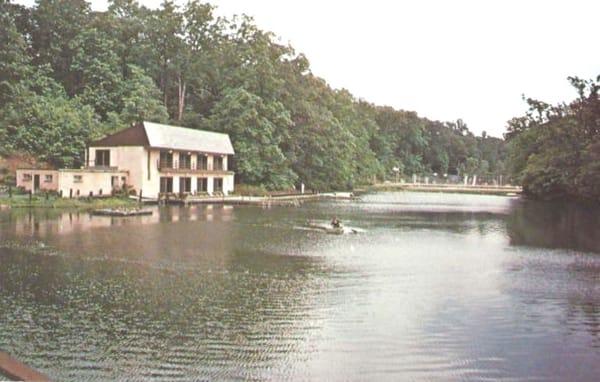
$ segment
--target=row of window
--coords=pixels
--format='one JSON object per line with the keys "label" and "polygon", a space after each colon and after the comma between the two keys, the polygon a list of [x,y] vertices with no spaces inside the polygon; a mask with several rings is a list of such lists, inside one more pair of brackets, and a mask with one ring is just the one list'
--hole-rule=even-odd
{"label": "row of window", "polygon": [[[119,177],[117,176],[111,176],[111,187],[115,188],[115,187],[119,186]],[[83,181],[83,175],[73,175],[73,182],[76,183],[82,183]],[[126,177],[122,176],[124,177],[121,177],[121,183],[124,184],[126,183]]]}
{"label": "row of window", "polygon": [[[159,166],[162,168],[192,169],[192,153],[179,153],[179,163],[174,166],[173,155],[173,151],[160,151],[160,162]],[[110,150],[100,149],[95,150],[95,158],[94,165],[101,167],[110,167]],[[202,170],[208,170],[208,157],[204,154],[196,154],[196,164],[195,169]],[[214,156],[213,161],[213,169],[218,171],[225,170],[223,157],[219,156]]]}
{"label": "row of window", "polygon": [[[173,177],[160,177],[160,193],[173,193]],[[179,177],[179,192],[185,192],[190,193],[191,191],[192,177]],[[196,179],[196,192],[208,192],[208,178],[200,177]],[[213,178],[213,192],[223,192],[223,178]]]}
{"label": "row of window", "polygon": [[[23,173],[22,180],[25,182],[30,182],[33,178],[32,174],[27,173]],[[73,182],[76,183],[82,183],[83,181],[83,176],[81,175],[73,175]],[[51,174],[45,174],[44,177],[44,182],[47,183],[52,183],[53,181],[53,175]]]}
{"label": "row of window", "polygon": [[[23,173],[22,180],[25,182],[30,182],[33,178],[32,174],[27,173]],[[82,183],[83,181],[83,175],[73,175],[73,183]],[[52,183],[53,179],[53,175],[51,174],[45,174],[44,177],[44,182],[47,183]],[[118,178],[117,176],[113,176],[112,178],[111,176],[111,185],[114,187],[118,185]],[[122,177],[120,181],[124,184],[126,181],[126,177]]]}
{"label": "row of window", "polygon": [[[161,151],[160,154],[159,164],[160,168],[168,168],[191,169],[193,168],[192,159],[193,154],[179,153],[179,161],[176,165],[173,160],[173,153],[168,151]],[[196,162],[195,169],[202,170],[208,170],[208,157],[204,154],[196,154]],[[224,170],[224,159],[220,156],[213,156],[213,170],[219,171]]]}
{"label": "row of window", "polygon": [[[30,182],[32,179],[32,174],[26,173],[24,173],[22,177],[22,180],[25,182]],[[52,183],[53,179],[53,175],[51,174],[45,174],[44,177],[44,182],[47,183]]]}
{"label": "row of window", "polygon": [[[117,176],[111,176],[111,186],[113,189],[119,187],[119,177]],[[121,179],[121,184],[122,186],[126,185],[126,177],[122,176]]]}

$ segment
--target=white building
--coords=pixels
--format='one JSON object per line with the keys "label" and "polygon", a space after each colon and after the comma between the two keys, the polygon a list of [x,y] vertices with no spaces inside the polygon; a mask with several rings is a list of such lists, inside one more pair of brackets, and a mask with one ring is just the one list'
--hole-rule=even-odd
{"label": "white building", "polygon": [[189,194],[227,195],[234,190],[234,173],[228,170],[228,156],[235,154],[228,134],[211,132],[147,122],[143,122],[132,127],[118,132],[91,143],[86,151],[86,166],[80,169],[41,170],[29,169],[17,169],[17,185],[33,192],[46,189],[58,191],[64,197],[70,197],[110,194],[114,189],[121,188],[126,185],[146,197],[157,197],[164,193]]}

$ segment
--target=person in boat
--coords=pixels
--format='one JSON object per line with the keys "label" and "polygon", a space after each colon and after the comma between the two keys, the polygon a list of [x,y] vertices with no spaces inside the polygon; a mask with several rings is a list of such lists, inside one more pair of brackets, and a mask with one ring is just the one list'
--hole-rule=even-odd
{"label": "person in boat", "polygon": [[337,217],[334,217],[331,222],[331,226],[334,228],[341,228],[342,224],[340,220],[339,221]]}

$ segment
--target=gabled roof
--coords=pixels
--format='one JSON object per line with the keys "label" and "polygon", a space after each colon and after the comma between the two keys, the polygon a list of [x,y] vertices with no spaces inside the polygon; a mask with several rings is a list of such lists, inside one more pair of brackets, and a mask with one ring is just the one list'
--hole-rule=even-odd
{"label": "gabled roof", "polygon": [[234,155],[234,150],[229,137],[227,134],[206,131],[149,122],[144,122],[133,127],[117,132],[97,141],[91,143],[90,146],[94,147],[103,146],[140,146],[169,149]]}
{"label": "gabled roof", "polygon": [[151,147],[205,152],[227,154],[234,154],[234,150],[229,137],[227,134],[206,131],[160,124],[149,122],[143,122],[146,134]]}
{"label": "gabled roof", "polygon": [[117,132],[96,141],[90,143],[90,147],[105,146],[149,146],[149,142],[144,127],[140,124]]}

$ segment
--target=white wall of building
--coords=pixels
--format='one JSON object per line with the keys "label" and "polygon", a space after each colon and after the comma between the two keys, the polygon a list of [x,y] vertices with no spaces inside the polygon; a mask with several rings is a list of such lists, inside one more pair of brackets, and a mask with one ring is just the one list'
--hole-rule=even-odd
{"label": "white wall of building", "polygon": [[158,167],[159,162],[160,158],[160,151],[155,149],[144,149],[145,167],[143,174],[143,179],[141,183],[141,187],[144,195],[151,197],[158,197],[160,189],[160,173]]}
{"label": "white wall of building", "polygon": [[[96,150],[110,150],[110,167],[128,171],[128,183],[138,195],[141,189],[143,196],[157,198],[160,192],[160,177],[169,177],[173,178],[173,193],[180,193],[179,182],[181,177],[191,177],[191,193],[197,193],[197,178],[204,177],[208,179],[208,192],[212,194],[214,190],[213,178],[218,177],[223,178],[223,193],[227,195],[234,191],[234,174],[228,171],[228,157],[223,155],[223,165],[224,171],[213,172],[214,164],[214,156],[220,154],[206,154],[208,171],[186,170],[165,170],[159,171],[160,149],[148,148],[140,146],[121,146],[119,147],[90,147],[88,153],[88,163],[95,163]],[[173,163],[180,164],[179,151],[173,151]],[[192,168],[197,168],[197,153],[192,152]],[[101,180],[94,176],[90,179]],[[98,183],[94,188],[100,188]]]}
{"label": "white wall of building", "polygon": [[[197,193],[197,178],[207,178],[207,189],[210,194],[214,193],[213,178],[218,177],[223,178],[223,191],[226,195],[234,191],[234,178],[233,174],[227,171],[217,172],[213,172],[214,164],[214,156],[218,154],[199,154],[207,156],[207,171],[201,171],[197,170],[197,153],[191,152],[192,157],[191,162],[193,170],[187,171],[179,169],[173,170],[163,169],[159,171],[158,166],[160,158],[160,149],[150,149],[150,166],[149,177],[144,178],[143,190],[143,194],[152,197],[158,197],[160,190],[160,177],[171,177],[173,184],[173,193],[180,193],[180,177],[191,177],[191,193]],[[180,152],[173,150],[173,163],[180,164]],[[224,170],[228,168],[227,156],[223,156],[223,164]]]}
{"label": "white wall of building", "polygon": [[128,184],[132,186],[138,194],[140,185],[143,185],[144,177],[146,176],[147,166],[147,153],[145,148],[141,146],[119,146],[117,147],[90,147],[88,151],[88,163],[92,166],[95,164],[96,150],[110,150],[110,167],[128,171]]}
{"label": "white wall of building", "polygon": [[59,192],[62,192],[62,197],[84,197],[89,196],[90,192],[95,196],[101,195],[110,195],[112,191],[112,176],[118,177],[118,187],[122,187],[124,181],[129,184],[127,171],[106,171],[83,169],[63,169],[58,171],[58,176]]}
{"label": "white wall of building", "polygon": [[234,175],[232,174],[224,177],[223,186],[224,192],[226,195],[233,192],[234,190]]}
{"label": "white wall of building", "polygon": [[16,169],[16,186],[35,193],[34,186],[34,180],[36,175],[39,176],[39,191],[58,191],[58,171],[56,170],[23,169]]}

